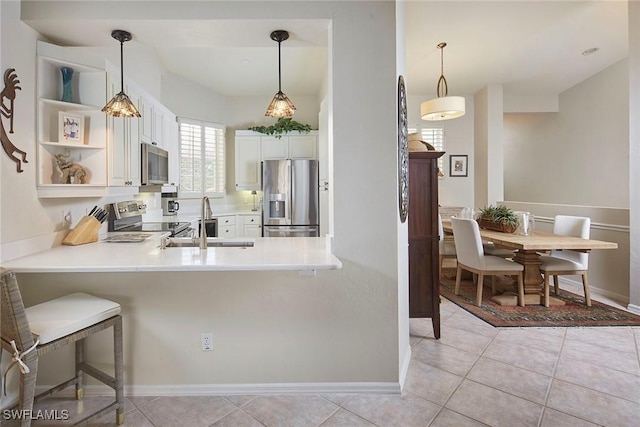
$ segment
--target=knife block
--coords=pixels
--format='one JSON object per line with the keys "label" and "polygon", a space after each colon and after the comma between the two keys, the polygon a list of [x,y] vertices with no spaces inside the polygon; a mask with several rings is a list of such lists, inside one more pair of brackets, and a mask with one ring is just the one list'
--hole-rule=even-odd
{"label": "knife block", "polygon": [[96,242],[98,241],[98,233],[101,227],[101,223],[93,216],[84,216],[78,223],[75,228],[70,231],[62,241],[62,245],[79,245]]}

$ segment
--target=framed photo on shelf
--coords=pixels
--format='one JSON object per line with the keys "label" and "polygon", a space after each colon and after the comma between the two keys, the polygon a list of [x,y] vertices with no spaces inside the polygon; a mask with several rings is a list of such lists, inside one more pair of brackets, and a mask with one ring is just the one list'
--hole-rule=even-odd
{"label": "framed photo on shelf", "polygon": [[450,162],[449,169],[449,177],[468,177],[468,155],[449,155]]}
{"label": "framed photo on shelf", "polygon": [[60,111],[59,114],[58,129],[59,131],[58,142],[63,143],[80,144],[84,144],[84,116],[68,112]]}

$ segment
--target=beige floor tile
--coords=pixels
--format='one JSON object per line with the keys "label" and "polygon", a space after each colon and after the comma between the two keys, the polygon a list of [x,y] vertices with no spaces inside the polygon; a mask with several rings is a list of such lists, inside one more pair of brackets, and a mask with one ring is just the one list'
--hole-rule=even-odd
{"label": "beige floor tile", "polygon": [[563,344],[566,328],[505,328],[500,330],[496,337],[496,341],[504,341],[509,343],[513,343],[531,347],[535,349],[553,353],[559,353]]}
{"label": "beige floor tile", "polygon": [[256,420],[241,409],[237,409],[226,416],[220,420],[214,423],[211,427],[262,427],[263,425]]}
{"label": "beige floor tile", "polygon": [[546,408],[541,422],[540,427],[598,427],[598,425],[549,408]]}
{"label": "beige floor tile", "polygon": [[454,327],[448,327],[445,334],[441,334],[440,343],[465,351],[475,354],[481,355],[486,348],[493,339],[493,337],[489,337],[481,334]]}
{"label": "beige floor tile", "polygon": [[632,426],[637,426],[640,413],[640,404],[621,399],[610,395],[558,380],[554,380],[547,403],[548,407],[600,425],[621,427]]}
{"label": "beige floor tile", "polygon": [[416,345],[412,350],[412,360],[416,360],[441,369],[454,374],[462,376],[466,375],[476,361],[479,357],[478,355],[461,350],[448,346],[436,341],[423,340]]}
{"label": "beige floor tile", "polygon": [[340,408],[333,403],[319,396],[313,395],[278,395],[276,396],[258,396],[243,406],[242,409],[257,420],[267,426],[317,426],[326,420]]}
{"label": "beige floor tile", "polygon": [[133,405],[137,408],[139,408],[152,401],[158,398],[158,396],[128,396],[127,399],[131,401]]}
{"label": "beige floor tile", "polygon": [[444,407],[430,426],[431,427],[476,427],[487,426],[484,424],[457,413]]}
{"label": "beige floor tile", "polygon": [[554,377],[558,379],[628,400],[640,403],[640,376],[633,375],[613,369],[608,368],[581,361],[574,358],[561,356]]}
{"label": "beige floor tile", "polygon": [[177,426],[186,427],[196,427],[209,426],[229,414],[236,409],[236,406],[223,397],[217,396],[174,396],[172,397],[162,396],[142,406],[139,410],[157,427],[173,427]]}
{"label": "beige floor tile", "polygon": [[571,328],[567,330],[566,339],[576,340],[585,342],[618,351],[624,352],[637,353],[633,330],[628,327],[595,327],[593,328]]}
{"label": "beige floor tile", "polygon": [[379,427],[419,427],[428,426],[438,413],[441,407],[423,399],[406,395],[402,396],[396,395],[358,395],[349,401],[345,406],[346,409],[358,415]]}
{"label": "beige floor tile", "polygon": [[472,315],[464,310],[460,310],[452,314],[442,322],[444,326],[449,327],[449,326],[468,331],[489,337],[494,337],[499,333],[499,329],[487,323],[473,315]]}
{"label": "beige floor tile", "polygon": [[[125,414],[124,423],[119,426],[123,427],[155,427],[139,410],[135,409]],[[95,427],[118,427],[118,424],[116,423],[115,414],[110,414],[98,420],[96,423],[91,423],[90,426]]]}
{"label": "beige floor tile", "polygon": [[414,359],[411,364],[405,383],[403,391],[421,397],[439,405],[444,405],[449,398],[464,378],[423,363]]}
{"label": "beige floor tile", "polygon": [[552,375],[559,356],[556,354],[541,350],[531,347],[505,341],[494,340],[488,347],[483,354],[484,357],[499,361],[545,375],[550,376]]}
{"label": "beige floor tile", "polygon": [[432,321],[430,318],[413,318],[415,319],[410,319],[409,326],[410,337],[425,338],[435,338],[433,330]]}
{"label": "beige floor tile", "polygon": [[347,393],[330,393],[326,394],[321,394],[320,396],[336,404],[336,405],[343,406],[351,399],[355,396],[355,394]]}
{"label": "beige floor tile", "polygon": [[640,367],[637,354],[635,354],[609,349],[598,345],[575,340],[566,340],[562,350],[562,356],[568,357],[601,366],[629,373],[636,375],[640,375]]}
{"label": "beige floor tile", "polygon": [[492,426],[507,426],[511,427],[522,426],[537,426],[543,410],[543,406],[515,396],[469,380],[465,380],[453,395],[446,405],[447,408],[471,418]]}
{"label": "beige floor tile", "polygon": [[344,409],[340,409],[321,425],[321,427],[375,427],[375,425],[356,415]]}
{"label": "beige floor tile", "polygon": [[230,402],[239,407],[240,407],[252,400],[257,396],[254,395],[227,395],[229,396],[225,396]]}
{"label": "beige floor tile", "polygon": [[553,378],[500,362],[485,358],[481,358],[467,375],[467,379],[489,386],[514,395],[540,404],[544,404]]}

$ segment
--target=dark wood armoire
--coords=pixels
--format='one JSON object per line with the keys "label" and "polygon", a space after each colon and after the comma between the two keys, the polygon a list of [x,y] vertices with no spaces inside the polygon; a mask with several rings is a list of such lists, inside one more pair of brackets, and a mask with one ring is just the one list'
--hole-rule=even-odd
{"label": "dark wood armoire", "polygon": [[409,313],[411,318],[432,318],[435,338],[440,339],[440,323],[439,294],[440,286],[438,270],[439,246],[438,223],[438,172],[437,159],[442,156],[444,152],[424,151],[422,152],[409,152],[409,199],[408,208],[409,256]]}

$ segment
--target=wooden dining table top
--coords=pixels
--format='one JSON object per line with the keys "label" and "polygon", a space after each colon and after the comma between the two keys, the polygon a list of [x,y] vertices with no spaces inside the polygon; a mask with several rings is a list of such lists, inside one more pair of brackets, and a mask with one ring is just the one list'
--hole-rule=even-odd
{"label": "wooden dining table top", "polygon": [[[484,229],[480,229],[480,234],[483,239],[505,248],[518,250],[531,251],[545,251],[562,249],[582,251],[588,251],[594,249],[618,249],[618,243],[589,239],[584,239],[576,237],[565,236],[535,231],[528,236],[524,236],[513,233],[507,233]],[[443,228],[446,233],[453,233],[452,227],[450,221],[443,221]]]}

